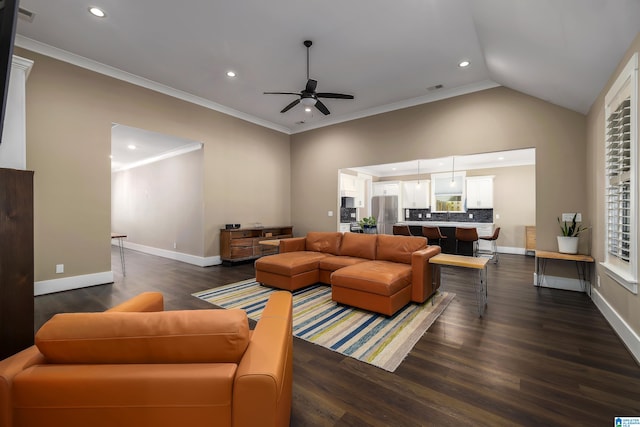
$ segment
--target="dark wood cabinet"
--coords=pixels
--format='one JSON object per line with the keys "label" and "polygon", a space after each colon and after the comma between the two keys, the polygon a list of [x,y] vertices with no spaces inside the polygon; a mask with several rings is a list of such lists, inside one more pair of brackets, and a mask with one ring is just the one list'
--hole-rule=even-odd
{"label": "dark wood cabinet", "polygon": [[6,169],[0,168],[0,360],[32,345],[34,340],[34,232],[33,209],[33,171]]}
{"label": "dark wood cabinet", "polygon": [[293,226],[280,226],[278,227],[260,227],[256,228],[220,229],[220,255],[223,263],[228,263],[238,261],[244,261],[258,258],[261,256],[277,253],[277,247],[273,246],[260,245],[259,242],[264,240],[288,238],[293,237]]}

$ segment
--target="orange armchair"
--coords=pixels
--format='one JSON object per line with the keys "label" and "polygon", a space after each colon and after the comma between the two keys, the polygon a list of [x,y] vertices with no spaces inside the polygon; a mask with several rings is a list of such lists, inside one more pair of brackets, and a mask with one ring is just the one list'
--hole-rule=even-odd
{"label": "orange armchair", "polygon": [[162,294],[145,293],[105,313],[68,313],[55,315],[36,333],[36,345],[0,362],[0,427],[25,426],[176,426],[289,426],[292,391],[292,301],[290,292],[273,293],[253,333],[249,329],[246,313],[241,310],[214,310],[162,311]]}

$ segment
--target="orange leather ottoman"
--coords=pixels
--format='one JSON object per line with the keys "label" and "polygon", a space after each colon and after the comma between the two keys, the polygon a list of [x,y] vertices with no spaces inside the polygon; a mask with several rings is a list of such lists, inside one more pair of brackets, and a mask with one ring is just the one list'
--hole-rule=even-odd
{"label": "orange leather ottoman", "polygon": [[374,260],[356,264],[339,269],[331,275],[332,299],[336,302],[384,314],[390,316],[410,302],[411,296],[411,284],[412,266],[408,264],[379,260]]}
{"label": "orange leather ottoman", "polygon": [[296,251],[267,256],[259,259],[255,261],[256,281],[268,286],[293,291],[313,284],[319,282],[319,271],[318,266],[320,261],[327,257],[334,256],[326,253],[308,251]]}

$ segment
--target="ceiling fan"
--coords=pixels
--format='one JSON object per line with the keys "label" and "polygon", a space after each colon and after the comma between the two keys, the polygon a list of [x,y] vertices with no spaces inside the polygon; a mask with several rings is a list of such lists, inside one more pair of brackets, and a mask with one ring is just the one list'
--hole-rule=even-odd
{"label": "ceiling fan", "polygon": [[303,43],[307,50],[307,81],[305,89],[301,92],[297,93],[293,92],[264,92],[264,94],[277,94],[296,95],[300,97],[286,106],[281,112],[283,114],[301,102],[304,105],[309,107],[314,106],[325,115],[331,114],[330,112],[324,103],[317,98],[348,99],[354,99],[353,95],[334,93],[320,92],[316,92],[317,81],[309,78],[309,49],[312,45],[312,41],[307,40]]}

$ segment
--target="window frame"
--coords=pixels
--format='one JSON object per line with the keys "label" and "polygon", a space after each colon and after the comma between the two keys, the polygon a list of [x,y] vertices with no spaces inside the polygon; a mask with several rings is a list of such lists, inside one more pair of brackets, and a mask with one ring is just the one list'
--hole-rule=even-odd
{"label": "window frame", "polygon": [[[605,272],[617,282],[634,294],[638,294],[638,149],[637,121],[638,117],[638,56],[636,52],[631,58],[605,96],[604,139],[604,212],[604,261],[599,263],[605,268]],[[627,107],[623,103],[629,99],[629,110],[628,125],[621,131],[617,121]],[[624,147],[628,137],[629,158],[624,157]],[[615,195],[623,195],[614,199],[614,191],[621,188],[624,190],[615,192]],[[628,128],[628,136],[620,136],[620,131],[625,135]],[[628,252],[628,260],[623,259],[626,252]],[[625,238],[628,237],[628,245]],[[609,172],[615,170],[614,174]]]}

